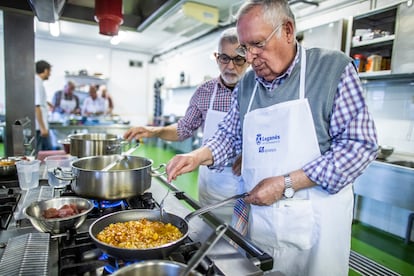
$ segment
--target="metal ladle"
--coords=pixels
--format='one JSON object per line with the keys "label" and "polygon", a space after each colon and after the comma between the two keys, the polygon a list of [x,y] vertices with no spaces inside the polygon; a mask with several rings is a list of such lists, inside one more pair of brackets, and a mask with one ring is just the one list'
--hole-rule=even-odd
{"label": "metal ladle", "polygon": [[159,205],[160,213],[160,220],[163,221],[163,217],[165,213],[164,206],[164,202],[167,197],[169,194],[170,190],[168,189],[166,194],[161,201]]}
{"label": "metal ladle", "polygon": [[138,144],[127,151],[125,153],[121,154],[120,158],[117,159],[106,166],[105,166],[101,171],[107,172],[105,171],[109,171],[120,163],[121,161],[126,160],[127,157],[139,147],[139,142]]}

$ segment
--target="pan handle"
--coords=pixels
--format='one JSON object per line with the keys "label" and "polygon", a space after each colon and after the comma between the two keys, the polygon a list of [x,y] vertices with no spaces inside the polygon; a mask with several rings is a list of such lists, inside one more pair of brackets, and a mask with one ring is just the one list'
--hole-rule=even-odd
{"label": "pan handle", "polygon": [[74,174],[70,171],[65,171],[61,168],[60,167],[56,167],[53,171],[53,175],[58,179],[64,181],[72,181],[76,179],[76,175]]}
{"label": "pan handle", "polygon": [[[134,140],[134,142],[126,140],[120,140],[119,143],[115,144],[111,144],[106,146],[106,149],[110,152],[115,153],[120,147],[123,155],[129,155],[137,149],[140,145],[140,144],[139,140]],[[123,148],[127,145],[131,146],[130,147],[126,152],[123,152]]]}
{"label": "pan handle", "polygon": [[185,218],[186,221],[188,221],[195,216],[197,216],[205,213],[211,210],[224,205],[235,200],[240,199],[238,198],[243,198],[249,195],[249,193],[245,192],[246,193],[238,194],[218,202],[208,205],[205,206],[199,209],[188,214]]}
{"label": "pan handle", "polygon": [[[165,171],[166,165],[167,164],[163,163],[159,165],[160,166],[151,170],[151,176],[154,177],[161,176],[166,174],[166,169]],[[159,170],[163,169],[164,167],[164,172],[159,172]]]}
{"label": "pan handle", "polygon": [[191,258],[188,263],[186,270],[179,275],[181,276],[185,276],[189,275],[192,270],[197,267],[197,266],[207,254],[210,250],[224,234],[228,228],[228,224],[220,224],[215,230],[208,238],[206,241],[197,251]]}

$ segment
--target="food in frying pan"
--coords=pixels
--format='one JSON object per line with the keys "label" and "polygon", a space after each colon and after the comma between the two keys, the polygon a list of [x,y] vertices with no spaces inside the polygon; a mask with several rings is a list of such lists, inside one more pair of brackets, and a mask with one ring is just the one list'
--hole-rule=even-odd
{"label": "food in frying pan", "polygon": [[62,208],[57,209],[52,207],[47,209],[43,211],[43,217],[47,219],[56,218],[64,218],[72,216],[81,213],[86,210],[80,209],[79,210],[75,204],[66,204],[61,207]]}
{"label": "food in frying pan", "polygon": [[132,221],[113,223],[104,228],[97,236],[97,239],[112,246],[123,248],[136,249],[142,249],[158,247],[163,245],[180,239],[183,235],[178,228],[170,223],[164,223],[160,221],[152,221],[144,218],[136,221]]}

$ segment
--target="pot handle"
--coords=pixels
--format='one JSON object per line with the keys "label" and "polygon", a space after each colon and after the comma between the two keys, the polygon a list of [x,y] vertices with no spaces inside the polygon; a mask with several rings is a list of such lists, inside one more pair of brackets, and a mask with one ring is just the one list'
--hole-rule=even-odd
{"label": "pot handle", "polygon": [[215,230],[202,245],[197,251],[191,258],[188,263],[187,267],[184,272],[181,273],[180,276],[185,276],[189,275],[192,270],[197,267],[197,266],[207,254],[210,250],[224,234],[228,228],[228,224],[220,224]]}
{"label": "pot handle", "polygon": [[185,218],[185,219],[187,222],[192,218],[195,216],[197,216],[205,213],[213,209],[217,208],[235,200],[240,199],[238,198],[243,198],[249,195],[250,194],[246,192],[244,193],[235,195],[231,197],[225,199],[221,201],[208,205],[205,206],[199,209],[188,214]]}
{"label": "pot handle", "polygon": [[[70,171],[65,171],[61,168],[60,167],[56,167],[53,171],[53,175],[58,179],[64,181],[72,181],[76,179],[76,176]],[[67,175],[69,176],[64,176]]]}
{"label": "pot handle", "polygon": [[[161,164],[160,164],[158,168],[156,168],[152,169],[150,175],[151,173],[151,177],[161,176],[166,174],[166,169],[165,171],[166,165],[167,164],[163,163]],[[163,168],[164,168],[164,172],[160,172],[158,171],[162,169]]]}

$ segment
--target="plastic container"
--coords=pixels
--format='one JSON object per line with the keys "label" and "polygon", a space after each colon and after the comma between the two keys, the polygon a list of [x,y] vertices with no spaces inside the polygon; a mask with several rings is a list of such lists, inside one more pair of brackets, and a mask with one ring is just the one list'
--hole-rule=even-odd
{"label": "plastic container", "polygon": [[29,161],[24,160],[16,162],[16,166],[18,175],[19,185],[22,190],[27,190],[32,189],[38,187],[39,183],[39,177],[40,165],[41,161],[39,160],[35,160]]}
{"label": "plastic container", "polygon": [[356,54],[352,57],[354,57],[354,63],[356,67],[358,72],[363,72],[365,71],[366,61],[366,57],[364,55],[360,54]]}
{"label": "plastic container", "polygon": [[380,71],[381,69],[382,57],[379,55],[370,55],[367,59],[366,68],[365,66],[366,70],[364,71],[369,72]]}

